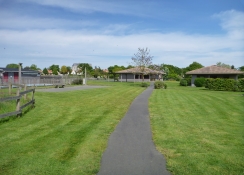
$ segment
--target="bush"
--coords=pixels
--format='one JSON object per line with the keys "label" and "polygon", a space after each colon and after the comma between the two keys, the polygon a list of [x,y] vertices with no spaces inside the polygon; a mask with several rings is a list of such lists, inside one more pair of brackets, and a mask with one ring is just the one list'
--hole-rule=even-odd
{"label": "bush", "polygon": [[215,79],[211,78],[207,78],[205,82],[205,88],[207,88],[211,90],[215,90],[230,91],[242,91],[244,88],[244,81],[243,79],[237,80],[237,81],[233,79],[229,79],[217,78]]}
{"label": "bush", "polygon": [[75,85],[79,85],[83,84],[83,80],[81,79],[76,79],[72,81],[72,84]]}
{"label": "bush", "polygon": [[180,86],[187,86],[187,80],[183,79],[181,79],[180,82]]}
{"label": "bush", "polygon": [[141,87],[148,87],[150,85],[148,83],[144,82],[142,82]]}
{"label": "bush", "polygon": [[194,83],[196,87],[203,87],[205,84],[205,78],[201,77],[200,78],[196,78],[194,82]]}
{"label": "bush", "polygon": [[155,81],[154,86],[155,89],[167,89],[167,86],[164,82],[160,81]]}

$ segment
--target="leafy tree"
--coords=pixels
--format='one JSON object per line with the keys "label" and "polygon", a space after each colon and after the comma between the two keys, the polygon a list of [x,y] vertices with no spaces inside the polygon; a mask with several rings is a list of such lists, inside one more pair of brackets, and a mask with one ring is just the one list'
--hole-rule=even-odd
{"label": "leafy tree", "polygon": [[96,65],[93,73],[94,78],[98,78],[99,76],[103,75],[103,72],[101,68],[100,67],[96,67]]}
{"label": "leafy tree", "polygon": [[64,64],[61,68],[61,72],[60,70],[61,74],[67,74],[68,70],[67,72],[67,68]]}
{"label": "leafy tree", "polygon": [[58,75],[58,71],[57,67],[54,67],[54,71],[53,69],[52,72],[54,75]]}
{"label": "leafy tree", "polygon": [[[197,62],[194,62],[187,67],[183,69],[183,70],[184,75],[186,72],[198,69],[204,67],[204,66]],[[185,75],[185,77],[189,77],[189,75]]]}
{"label": "leafy tree", "polygon": [[67,66],[67,73],[70,74],[71,74],[72,70],[73,69],[69,66]]}
{"label": "leafy tree", "polygon": [[11,63],[12,64],[8,64],[7,63],[6,68],[19,68],[19,64]]}
{"label": "leafy tree", "polygon": [[44,68],[43,70],[43,74],[46,75],[48,75],[48,71],[47,68]]}
{"label": "leafy tree", "polygon": [[169,70],[169,73],[172,74],[182,75],[182,69],[176,66],[171,65],[167,64],[161,64],[161,68],[162,66],[161,70],[165,70],[164,69],[166,66]]}
{"label": "leafy tree", "polygon": [[148,66],[152,65],[152,60],[153,56],[150,55],[150,51],[147,47],[146,49],[142,48],[138,48],[138,52],[132,57],[132,59],[136,67],[138,67],[142,73],[143,80],[144,82],[144,76],[146,73],[145,68],[150,67]]}
{"label": "leafy tree", "polygon": [[87,63],[82,63],[78,65],[78,68],[81,70],[79,71],[84,73],[83,74],[85,73],[85,68],[88,75],[93,75],[93,69],[91,65]]}
{"label": "leafy tree", "polygon": [[[243,71],[244,73],[244,66],[242,66],[238,68],[239,71]],[[244,78],[244,74],[240,75],[238,75],[238,78]]]}
{"label": "leafy tree", "polygon": [[[49,69],[52,70],[52,71],[54,75],[54,71],[59,72],[60,72],[60,70],[59,65],[54,65],[54,64],[50,66]],[[55,74],[56,75],[59,73]]]}
{"label": "leafy tree", "polygon": [[114,82],[116,78],[117,79],[119,75],[115,73],[122,70],[123,70],[127,69],[123,66],[113,65],[115,66],[112,66],[108,67],[109,74],[113,76],[110,78],[114,78]]}
{"label": "leafy tree", "polygon": [[38,70],[40,69],[36,66],[38,65],[32,64],[30,67],[31,70]]}
{"label": "leafy tree", "polygon": [[216,64],[217,66],[231,69],[231,66],[227,64],[221,62],[217,62]]}
{"label": "leafy tree", "polygon": [[127,69],[134,68],[134,66],[130,65],[129,65],[125,68]]}

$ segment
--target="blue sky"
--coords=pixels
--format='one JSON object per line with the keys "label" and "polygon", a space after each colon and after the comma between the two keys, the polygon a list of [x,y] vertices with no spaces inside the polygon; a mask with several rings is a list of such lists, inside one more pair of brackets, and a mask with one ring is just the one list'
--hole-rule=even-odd
{"label": "blue sky", "polygon": [[17,63],[22,62],[24,67],[34,64],[41,68],[48,67],[53,64],[72,66],[73,63],[87,63],[104,68],[115,65],[122,65],[127,66],[132,62],[131,57],[137,52],[138,48],[144,48],[148,47],[153,58],[153,64],[171,64],[183,68],[195,61],[207,66],[221,62],[239,67],[244,65],[244,0],[149,0],[42,0],[0,0],[0,67],[4,67],[10,63]]}

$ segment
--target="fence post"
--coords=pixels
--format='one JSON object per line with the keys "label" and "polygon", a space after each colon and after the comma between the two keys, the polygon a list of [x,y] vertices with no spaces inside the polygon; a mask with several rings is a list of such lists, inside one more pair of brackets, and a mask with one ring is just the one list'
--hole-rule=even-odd
{"label": "fence post", "polygon": [[[26,83],[24,86],[24,91],[28,90],[27,89]],[[27,98],[27,94],[25,94],[24,97],[25,101]]]}
{"label": "fence post", "polygon": [[9,83],[9,95],[11,95],[12,87],[12,83]]}
{"label": "fence post", "polygon": [[34,102],[34,97],[35,89],[33,89],[32,98],[32,107],[34,107],[35,101]]}
{"label": "fence post", "polygon": [[[20,111],[20,97],[16,100],[16,111]],[[16,96],[19,96],[19,94],[20,90],[18,89],[17,88]],[[19,116],[19,115],[20,114],[16,115]]]}

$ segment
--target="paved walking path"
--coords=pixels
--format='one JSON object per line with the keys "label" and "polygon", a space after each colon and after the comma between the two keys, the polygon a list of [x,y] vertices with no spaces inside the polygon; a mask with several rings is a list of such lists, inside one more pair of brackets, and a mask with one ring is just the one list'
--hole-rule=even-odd
{"label": "paved walking path", "polygon": [[101,163],[101,167],[98,175],[166,175],[170,174],[166,169],[166,163],[164,157],[156,149],[154,144],[152,140],[152,135],[150,126],[148,106],[148,100],[153,90],[152,83],[145,91],[134,100],[128,111],[125,116],[118,125],[115,131],[111,134],[106,151],[104,152]]}

